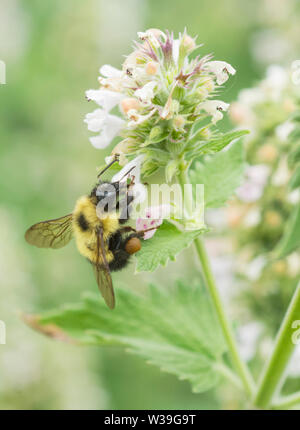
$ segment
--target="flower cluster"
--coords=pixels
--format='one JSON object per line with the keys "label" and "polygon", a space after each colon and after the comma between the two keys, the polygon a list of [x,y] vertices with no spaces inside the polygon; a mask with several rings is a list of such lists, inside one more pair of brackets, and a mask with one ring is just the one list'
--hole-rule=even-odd
{"label": "flower cluster", "polygon": [[[151,29],[138,33],[139,41],[135,43],[133,52],[126,57],[121,70],[105,64],[100,68],[99,89],[86,91],[86,97],[99,105],[98,109],[86,115],[85,121],[89,130],[98,134],[89,139],[96,148],[106,148],[115,137],[119,135],[119,140],[111,155],[118,153],[120,157],[120,165],[125,165],[132,156],[144,155],[143,174],[147,176],[161,167],[167,167],[167,179],[170,180],[177,171],[179,163],[184,163],[184,154],[193,150],[198,141],[207,140],[211,135],[211,127],[222,118],[229,105],[223,101],[214,99],[218,88],[225,83],[229,76],[235,74],[235,69],[228,63],[221,61],[212,61],[210,56],[198,57],[195,52],[199,48],[194,39],[185,32],[180,34],[178,39],[174,39],[172,34],[155,29]],[[188,57],[194,52],[193,58]]]}
{"label": "flower cluster", "polygon": [[244,184],[238,189],[236,201],[226,209],[228,221],[233,233],[239,270],[237,274],[238,278],[251,288],[251,295],[247,287],[242,295],[252,313],[253,319],[262,321],[265,329],[261,336],[260,342],[266,341],[269,335],[274,333],[280,322],[280,315],[284,312],[300,276],[300,252],[296,251],[279,260],[273,258],[274,250],[282,237],[294,208],[300,202],[300,190],[291,186],[291,179],[294,171],[290,162],[291,155],[296,148],[295,143],[291,137],[296,126],[293,118],[299,107],[300,94],[299,89],[290,79],[289,71],[279,66],[271,66],[267,71],[266,77],[255,87],[241,91],[237,102],[231,105],[230,113],[232,120],[239,126],[251,128],[252,132],[246,140],[246,155],[248,166]]}

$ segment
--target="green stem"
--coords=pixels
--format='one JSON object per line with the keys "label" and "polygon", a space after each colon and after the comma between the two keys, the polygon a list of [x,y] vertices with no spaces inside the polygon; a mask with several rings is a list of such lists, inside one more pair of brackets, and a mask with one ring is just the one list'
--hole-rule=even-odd
{"label": "green stem", "polygon": [[280,410],[285,409],[289,409],[292,407],[300,404],[300,392],[295,392],[297,393],[294,393],[285,397],[281,398],[276,402],[272,404],[272,409],[278,409]]}
{"label": "green stem", "polygon": [[296,341],[293,342],[293,334],[298,326],[293,326],[293,321],[300,321],[300,283],[299,283],[287,311],[276,338],[274,348],[271,357],[267,363],[258,387],[255,403],[258,407],[265,408],[269,406],[274,395],[277,394],[279,388],[280,388],[284,378],[284,373],[292,354],[296,346]]}
{"label": "green stem", "polygon": [[217,363],[214,368],[215,368],[216,371],[226,379],[233,385],[238,389],[241,391],[243,391],[243,386],[239,377],[226,365],[222,363]]}
{"label": "green stem", "polygon": [[[199,260],[201,264],[204,277],[214,305],[223,333],[229,349],[231,359],[234,366],[243,383],[245,389],[250,399],[252,398],[255,390],[255,385],[252,377],[246,365],[240,357],[231,326],[228,320],[218,291],[216,285],[204,244],[199,236],[194,242]],[[184,188],[184,184],[189,184],[186,168],[180,172],[178,179],[183,190]],[[185,202],[187,206],[187,210],[191,212],[192,202],[192,195],[191,190],[188,186],[186,190],[190,195],[185,196]]]}

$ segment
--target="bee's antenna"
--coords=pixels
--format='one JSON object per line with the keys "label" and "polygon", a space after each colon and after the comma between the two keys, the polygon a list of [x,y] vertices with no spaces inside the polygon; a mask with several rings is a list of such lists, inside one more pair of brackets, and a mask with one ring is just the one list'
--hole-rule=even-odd
{"label": "bee's antenna", "polygon": [[116,162],[119,161],[119,154],[115,154],[114,159],[114,160],[109,163],[97,176],[98,178],[107,170]]}

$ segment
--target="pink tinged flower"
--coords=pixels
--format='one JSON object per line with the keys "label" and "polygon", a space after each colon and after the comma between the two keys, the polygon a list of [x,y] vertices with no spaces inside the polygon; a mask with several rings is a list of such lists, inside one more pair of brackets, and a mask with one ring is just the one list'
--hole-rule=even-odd
{"label": "pink tinged flower", "polygon": [[235,75],[236,71],[229,63],[222,61],[210,61],[205,64],[204,68],[215,75],[217,84],[220,85],[224,84],[228,79],[230,75]]}
{"label": "pink tinged flower", "polygon": [[216,100],[211,100],[200,104],[200,109],[201,109],[207,112],[208,114],[212,116],[212,121],[215,125],[215,123],[223,118],[223,113],[221,112],[227,111],[230,105],[229,104],[222,101]]}
{"label": "pink tinged flower", "polygon": [[91,100],[95,102],[100,106],[107,112],[108,112],[117,105],[119,104],[122,99],[125,96],[117,92],[104,89],[95,90],[91,89],[86,91],[86,96],[89,101]]}
{"label": "pink tinged flower", "polygon": [[244,202],[254,202],[261,198],[269,174],[269,170],[268,166],[262,165],[255,165],[253,166],[249,166],[246,171],[246,180],[242,186],[238,188],[237,193],[237,197]]}
{"label": "pink tinged flower", "polygon": [[84,122],[87,123],[89,130],[95,132],[100,132],[100,134],[96,136],[90,137],[90,141],[95,148],[100,149],[107,147],[115,136],[119,133],[125,121],[114,115],[110,115],[102,109],[96,109],[96,110],[86,115]]}
{"label": "pink tinged flower", "polygon": [[143,237],[145,240],[149,239],[154,236],[155,232],[156,232],[158,227],[163,223],[163,219],[169,217],[171,210],[169,205],[164,204],[162,205],[149,207],[145,210],[145,214],[144,218],[138,218],[136,222],[136,230],[139,231],[150,230],[145,232]]}

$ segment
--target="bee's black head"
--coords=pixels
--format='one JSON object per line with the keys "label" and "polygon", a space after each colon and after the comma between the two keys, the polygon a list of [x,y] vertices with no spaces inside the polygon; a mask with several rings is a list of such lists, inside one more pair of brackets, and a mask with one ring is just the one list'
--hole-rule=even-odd
{"label": "bee's black head", "polygon": [[128,191],[129,185],[125,182],[108,182],[100,181],[93,189],[90,196],[96,198],[96,204],[100,204],[105,212],[109,212],[114,211],[119,209],[120,203],[125,201],[129,205],[133,199],[132,197],[128,195]]}

